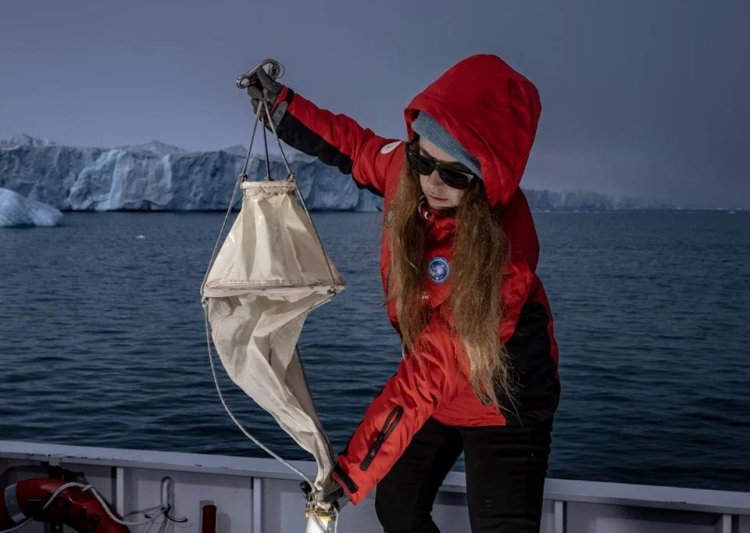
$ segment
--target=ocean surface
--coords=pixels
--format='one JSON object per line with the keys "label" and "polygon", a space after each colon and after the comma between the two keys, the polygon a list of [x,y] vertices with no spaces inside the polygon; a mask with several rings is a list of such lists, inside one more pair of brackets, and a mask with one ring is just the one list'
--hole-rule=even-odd
{"label": "ocean surface", "polygon": [[[561,360],[562,396],[554,427],[549,477],[750,491],[750,212],[624,211],[591,213],[535,212],[542,249],[539,271],[552,304]],[[66,213],[62,228],[0,229],[0,439],[251,456],[265,455],[236,429],[219,402],[209,368],[199,288],[224,215],[217,213]],[[335,451],[343,448],[367,405],[399,363],[399,343],[386,318],[377,266],[381,214],[313,213],[313,217],[329,252],[349,284],[347,290],[309,318],[299,345],[318,409]],[[223,375],[220,381],[231,407],[255,436],[286,458],[310,459],[274,422]]]}

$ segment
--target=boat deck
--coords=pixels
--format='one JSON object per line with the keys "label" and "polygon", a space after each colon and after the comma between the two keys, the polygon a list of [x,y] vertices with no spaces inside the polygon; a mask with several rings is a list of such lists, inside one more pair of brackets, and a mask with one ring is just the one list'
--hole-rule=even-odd
{"label": "boat deck", "polygon": [[[31,477],[46,477],[50,467],[59,466],[84,474],[102,495],[114,504],[120,515],[159,504],[162,480],[167,476],[173,481],[174,505],[172,514],[189,518],[188,524],[169,523],[164,532],[200,531],[201,507],[208,502],[217,506],[217,531],[221,533],[300,533],[305,531],[304,500],[296,475],[272,459],[58,445],[0,440],[0,487]],[[546,479],[541,532],[547,533],[750,533],[750,493],[586,481]],[[448,475],[438,496],[433,515],[443,532],[469,532],[464,475],[458,471]],[[372,495],[358,506],[347,505],[340,517],[337,531],[364,533],[381,531],[375,515],[374,499]],[[292,463],[312,478],[315,471],[315,462],[298,461]],[[42,524],[30,523],[21,530],[25,533],[47,532]],[[146,527],[132,530],[146,531]]]}

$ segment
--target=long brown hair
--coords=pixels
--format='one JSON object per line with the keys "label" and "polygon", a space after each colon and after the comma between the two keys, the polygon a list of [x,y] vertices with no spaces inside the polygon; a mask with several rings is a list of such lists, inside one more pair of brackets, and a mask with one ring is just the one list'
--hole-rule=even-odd
{"label": "long brown hair", "polygon": [[[476,395],[483,403],[492,403],[499,407],[501,401],[514,405],[515,391],[508,352],[500,342],[500,326],[503,313],[503,305],[500,295],[500,285],[509,253],[508,239],[489,206],[482,180],[474,178],[461,200],[456,213],[456,225],[451,266],[452,290],[448,304],[450,319],[446,320],[460,340],[469,364],[469,380]],[[390,236],[391,261],[387,296],[389,301],[394,301],[404,345],[409,350],[418,350],[420,346],[419,338],[428,321],[421,304],[422,293],[426,272],[424,252],[425,242],[424,231],[419,221],[419,207],[423,197],[418,174],[405,163],[402,169],[400,184],[394,200],[389,208],[388,221]]]}

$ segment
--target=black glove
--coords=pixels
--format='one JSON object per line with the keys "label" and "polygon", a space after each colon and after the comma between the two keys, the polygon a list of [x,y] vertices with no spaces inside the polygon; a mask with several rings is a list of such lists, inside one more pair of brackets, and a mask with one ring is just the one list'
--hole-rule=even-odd
{"label": "black glove", "polygon": [[[323,498],[323,502],[330,504],[339,512],[349,501],[349,496],[337,482],[329,477],[328,490]],[[311,501],[312,497],[312,487],[306,482],[301,482],[300,487],[305,494],[308,501]]]}
{"label": "black glove", "polygon": [[329,492],[324,496],[324,502],[331,503],[338,512],[349,502],[349,496],[344,490],[335,480],[331,480],[333,486]]}
{"label": "black glove", "polygon": [[[274,110],[273,106],[279,94],[283,88],[283,85],[275,80],[265,72],[264,68],[258,68],[256,72],[248,79],[247,93],[251,98],[252,107],[257,115],[260,102],[265,99],[269,113],[271,113],[274,126],[278,126],[286,110],[286,106],[279,106]],[[262,110],[260,119],[267,123],[267,117],[264,109]]]}

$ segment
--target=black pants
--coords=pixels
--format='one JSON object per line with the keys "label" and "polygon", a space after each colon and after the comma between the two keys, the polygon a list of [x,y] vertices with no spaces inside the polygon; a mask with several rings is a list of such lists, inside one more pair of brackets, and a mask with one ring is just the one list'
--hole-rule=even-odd
{"label": "black pants", "polygon": [[544,480],[546,476],[550,450],[552,421],[521,426],[451,427],[429,419],[416,435],[399,460],[377,487],[376,508],[378,518],[387,533],[431,533],[440,532],[430,517],[433,503],[443,480],[463,450],[465,457],[468,508],[472,532],[497,532],[530,533],[539,531],[543,497]]}

